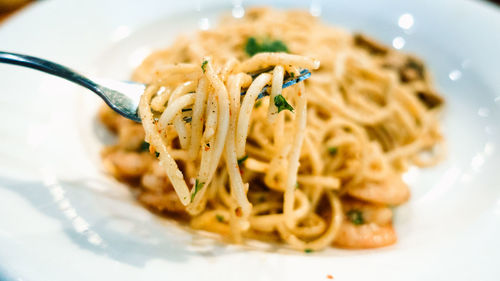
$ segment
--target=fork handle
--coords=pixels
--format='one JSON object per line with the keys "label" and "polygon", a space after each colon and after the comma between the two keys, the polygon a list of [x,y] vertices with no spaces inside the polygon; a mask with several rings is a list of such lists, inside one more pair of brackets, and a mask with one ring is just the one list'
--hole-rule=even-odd
{"label": "fork handle", "polygon": [[89,79],[71,69],[56,63],[43,59],[31,56],[7,52],[0,51],[0,63],[3,63],[21,66],[34,69],[39,70],[46,73],[51,74],[70,81],[78,84],[95,92],[96,94],[101,95],[101,92],[98,85]]}

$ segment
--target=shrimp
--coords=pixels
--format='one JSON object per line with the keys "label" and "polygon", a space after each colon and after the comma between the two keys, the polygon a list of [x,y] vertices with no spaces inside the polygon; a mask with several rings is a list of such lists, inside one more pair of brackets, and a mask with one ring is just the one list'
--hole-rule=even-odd
{"label": "shrimp", "polygon": [[123,149],[128,151],[132,151],[139,150],[144,142],[145,136],[143,127],[139,124],[130,124],[132,125],[124,126],[119,128],[119,139],[118,146]]}
{"label": "shrimp", "polygon": [[138,198],[140,202],[151,208],[152,208],[158,211],[166,211],[175,213],[184,214],[186,209],[179,199],[175,191],[172,188],[170,191],[162,193],[152,192],[144,192],[140,194]]}
{"label": "shrimp", "polygon": [[147,190],[156,191],[160,191],[166,187],[168,186],[166,180],[165,182],[165,178],[158,177],[153,174],[149,173],[145,173],[141,178],[141,185]]}
{"label": "shrimp", "polygon": [[353,199],[343,199],[342,204],[344,211],[347,215],[350,211],[354,210],[358,211],[362,214],[362,218],[364,222],[371,222],[375,223],[379,225],[384,225],[392,223],[392,210],[389,208],[383,205],[368,203]]}
{"label": "shrimp", "polygon": [[344,221],[341,226],[334,242],[335,246],[346,248],[356,249],[375,248],[387,246],[396,243],[397,237],[392,225],[386,225],[382,226],[374,223],[370,223],[361,225],[354,225],[353,223]]}
{"label": "shrimp", "polygon": [[146,190],[153,191],[160,191],[165,190],[169,187],[169,182],[166,176],[164,169],[160,166],[158,161],[156,161],[151,164],[149,171],[141,177],[141,184]]}
{"label": "shrimp", "polygon": [[113,111],[110,107],[104,104],[99,108],[99,110],[98,115],[101,122],[111,131],[115,133],[117,133],[121,127],[129,125],[131,125],[137,124],[133,121],[128,119],[121,116],[117,113]]}
{"label": "shrimp", "polygon": [[333,243],[337,246],[345,248],[355,248],[359,249],[368,248],[376,248],[390,245],[396,243],[397,237],[394,229],[391,223],[392,219],[392,211],[387,207],[348,199],[343,201],[345,219],[341,225],[337,236]]}
{"label": "shrimp", "polygon": [[363,182],[358,185],[350,187],[347,192],[350,196],[366,201],[380,204],[397,205],[401,204],[405,202],[409,199],[410,194],[408,186],[403,182],[399,176],[394,175],[383,181],[379,182]]}
{"label": "shrimp", "polygon": [[129,152],[117,151],[107,156],[107,160],[112,164],[113,168],[113,172],[116,176],[120,177],[129,178],[137,177],[141,176],[144,172],[146,172],[149,166],[151,157],[148,153],[143,153]]}

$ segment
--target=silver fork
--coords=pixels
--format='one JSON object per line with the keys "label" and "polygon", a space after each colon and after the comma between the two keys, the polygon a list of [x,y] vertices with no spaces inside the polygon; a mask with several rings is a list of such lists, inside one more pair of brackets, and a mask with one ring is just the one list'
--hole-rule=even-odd
{"label": "silver fork", "polygon": [[[147,85],[136,82],[94,78],[92,80],[66,67],[56,63],[32,56],[0,51],[0,63],[4,63],[27,67],[45,72],[73,82],[90,90],[103,99],[108,106],[121,115],[136,122],[141,122],[140,118],[137,111],[140,98],[144,91]],[[293,85],[310,77],[311,74],[309,70],[303,69],[298,76],[288,78],[284,80],[283,88]],[[257,99],[261,98],[268,95],[267,85],[259,95]],[[245,91],[240,94],[244,95]]]}

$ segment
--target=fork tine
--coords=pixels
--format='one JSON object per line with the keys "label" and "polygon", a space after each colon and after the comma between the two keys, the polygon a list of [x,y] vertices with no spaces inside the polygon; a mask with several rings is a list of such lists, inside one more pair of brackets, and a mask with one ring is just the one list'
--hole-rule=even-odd
{"label": "fork tine", "polygon": [[[290,77],[284,81],[283,86],[281,87],[285,88],[293,85],[302,81],[303,81],[311,76],[311,72],[307,69],[304,69],[300,71],[300,75],[295,77]],[[265,86],[259,94],[256,100],[260,99],[266,96],[269,96],[269,93],[267,91],[269,87],[270,86]],[[187,112],[193,110],[190,108],[186,108],[181,110],[183,111],[181,112]],[[241,96],[243,96],[247,93],[245,91],[241,93]],[[192,120],[188,119],[186,121],[188,123]]]}
{"label": "fork tine", "polygon": [[[286,88],[302,81],[310,77],[311,76],[311,72],[307,69],[303,69],[297,77],[290,77],[284,81],[283,86],[281,87]],[[265,86],[262,90],[257,97],[257,100],[269,95],[267,91],[269,87],[270,86]],[[243,91],[242,93],[241,91],[241,96],[245,95],[247,91]]]}

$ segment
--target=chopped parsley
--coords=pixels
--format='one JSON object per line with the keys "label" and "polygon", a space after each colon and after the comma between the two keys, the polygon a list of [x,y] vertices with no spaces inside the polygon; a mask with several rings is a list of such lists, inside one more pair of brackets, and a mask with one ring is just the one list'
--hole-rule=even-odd
{"label": "chopped parsley", "polygon": [[155,152],[156,157],[158,158],[160,154],[159,152]]}
{"label": "chopped parsley", "polygon": [[312,249],[308,248],[303,251],[306,253],[311,253],[314,251]]}
{"label": "chopped parsley", "polygon": [[265,52],[288,52],[288,48],[287,47],[282,41],[278,40],[274,40],[268,39],[260,40],[260,42],[254,37],[249,37],[246,43],[245,48],[246,53],[251,57],[258,53]]}
{"label": "chopped parsley", "polygon": [[298,189],[299,188],[299,184],[300,183],[296,182],[295,187],[295,189]]}
{"label": "chopped parsley", "polygon": [[263,101],[259,100],[254,104],[254,108],[257,108],[261,106],[262,102]]}
{"label": "chopped parsley", "polygon": [[294,78],[295,77],[295,73],[293,72],[292,72],[289,74],[291,78]]}
{"label": "chopped parsley", "polygon": [[190,123],[192,121],[192,117],[188,116],[184,116],[186,117],[183,117],[183,119],[186,123]]}
{"label": "chopped parsley", "polygon": [[336,147],[328,147],[328,151],[331,156],[332,154],[332,156],[337,154],[338,150],[338,148]]}
{"label": "chopped parsley", "polygon": [[220,222],[224,222],[224,217],[221,215],[217,214],[216,217],[217,221]]}
{"label": "chopped parsley", "polygon": [[282,111],[283,110],[288,110],[292,112],[293,114],[294,109],[286,100],[282,95],[276,95],[274,99],[274,103],[276,106],[278,110],[278,113]]}
{"label": "chopped parsley", "polygon": [[248,159],[248,155],[246,155],[242,157],[237,160],[238,165],[244,164],[242,163]]}
{"label": "chopped parsley", "polygon": [[360,225],[364,223],[362,212],[358,210],[354,209],[347,211],[347,217],[352,223],[356,225]]}
{"label": "chopped parsley", "polygon": [[140,151],[149,151],[150,144],[147,142],[143,141],[140,146]]}
{"label": "chopped parsley", "polygon": [[206,66],[208,63],[208,61],[206,60],[204,60],[201,65],[201,68],[204,74],[206,71]]}
{"label": "chopped parsley", "polygon": [[203,187],[204,183],[198,181],[198,179],[196,179],[195,184],[194,191],[191,195],[191,201],[192,203],[198,191]]}

